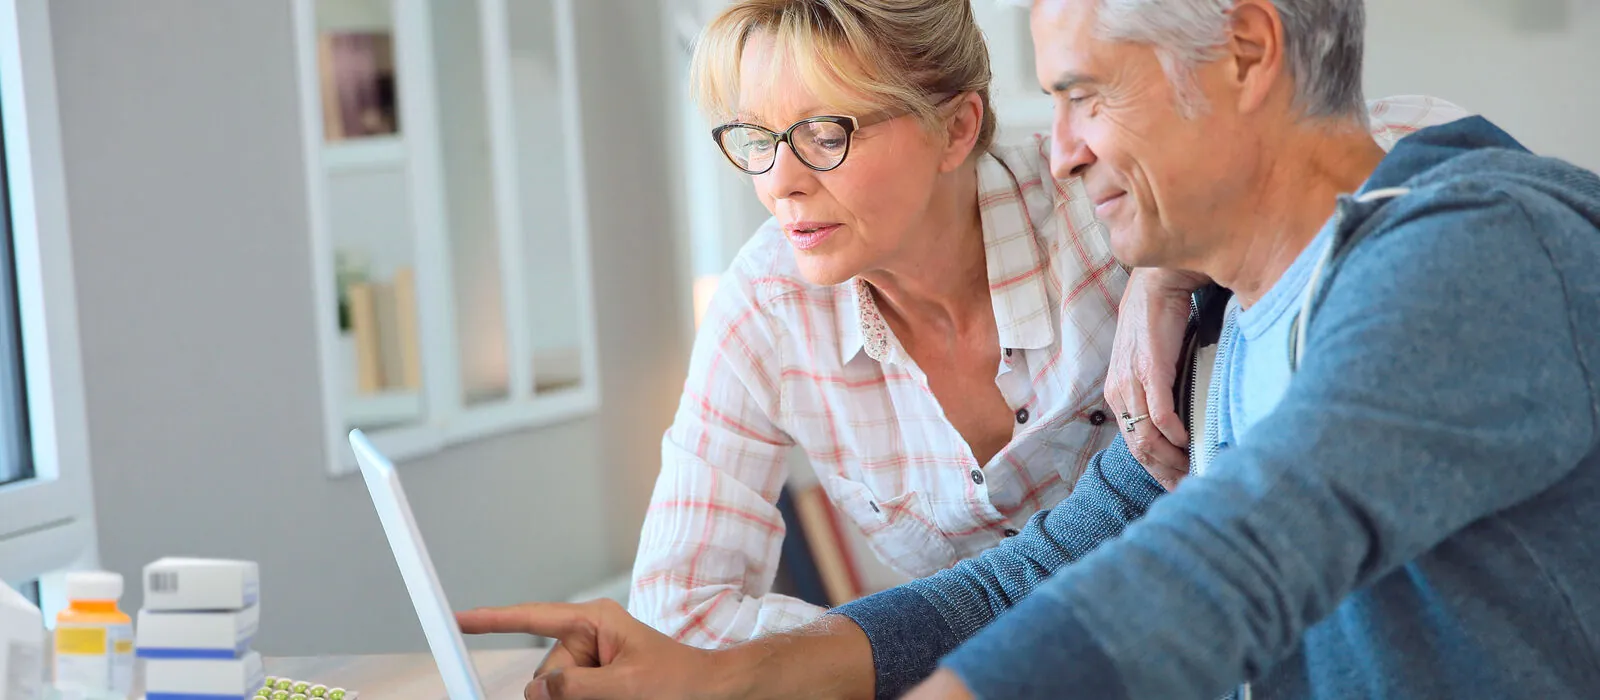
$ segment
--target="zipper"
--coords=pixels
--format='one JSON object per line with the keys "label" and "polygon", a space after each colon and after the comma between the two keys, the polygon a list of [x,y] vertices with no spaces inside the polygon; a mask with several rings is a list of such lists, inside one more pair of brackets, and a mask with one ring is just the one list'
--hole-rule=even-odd
{"label": "zipper", "polygon": [[1226,309],[1231,294],[1226,290],[1214,285],[1196,291],[1190,298],[1190,321],[1185,333],[1183,357],[1185,371],[1174,387],[1179,413],[1190,433],[1188,451],[1190,474],[1201,474],[1218,451],[1210,447],[1205,437],[1212,432],[1218,416],[1207,409],[1219,343],[1224,334]]}
{"label": "zipper", "polygon": [[[1214,460],[1218,452],[1214,440],[1208,439],[1214,432],[1212,416],[1206,405],[1211,389],[1218,346],[1214,344],[1198,346],[1195,352],[1192,379],[1194,389],[1190,397],[1192,422],[1190,429],[1190,472],[1196,475],[1203,474]],[[1195,450],[1196,443],[1203,445],[1201,449]]]}
{"label": "zipper", "polygon": [[[1189,379],[1189,391],[1188,422],[1189,442],[1188,446],[1189,468],[1191,474],[1196,472],[1196,430],[1197,416],[1203,415],[1203,408],[1200,404],[1199,385],[1200,380],[1199,376],[1201,365],[1201,354],[1198,342],[1192,355],[1192,363]],[[1189,299],[1191,311],[1190,317],[1198,322],[1200,315],[1200,308],[1197,294],[1191,294]]]}

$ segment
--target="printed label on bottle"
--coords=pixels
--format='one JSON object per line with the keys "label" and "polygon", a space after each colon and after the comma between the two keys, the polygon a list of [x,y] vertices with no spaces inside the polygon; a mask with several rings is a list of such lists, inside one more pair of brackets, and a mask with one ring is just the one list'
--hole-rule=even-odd
{"label": "printed label on bottle", "polygon": [[55,638],[56,655],[97,655],[104,656],[108,652],[106,628],[97,626],[72,626],[64,624],[58,626]]}
{"label": "printed label on bottle", "polygon": [[103,691],[111,688],[113,658],[111,642],[113,632],[118,626],[59,624],[55,636],[55,673],[56,685],[63,689],[87,691]]}
{"label": "printed label on bottle", "polygon": [[110,651],[110,668],[108,688],[125,697],[132,692],[135,666],[134,641],[134,631],[132,625],[115,625],[107,628]]}

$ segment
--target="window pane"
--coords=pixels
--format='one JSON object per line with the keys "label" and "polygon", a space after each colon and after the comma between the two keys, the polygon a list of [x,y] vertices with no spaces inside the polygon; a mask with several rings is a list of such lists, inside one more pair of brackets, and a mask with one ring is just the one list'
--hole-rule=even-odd
{"label": "window pane", "polygon": [[[40,606],[40,586],[39,581],[35,580],[13,586],[24,598],[36,606]],[[9,585],[1,582],[0,585]]]}
{"label": "window pane", "polygon": [[492,129],[480,2],[476,0],[434,0],[430,4],[435,55],[440,149],[452,264],[456,326],[463,403],[470,406],[503,401],[510,396],[509,335],[500,263],[502,246],[495,173],[493,156],[496,142]]}
{"label": "window pane", "polygon": [[[21,342],[12,232],[9,181],[4,157],[0,157],[0,484],[33,478],[32,455],[26,411]],[[4,153],[4,134],[0,132],[0,154]]]}
{"label": "window pane", "polygon": [[582,384],[582,360],[586,351],[581,316],[585,298],[579,286],[576,252],[582,233],[575,230],[568,182],[571,169],[566,150],[572,130],[565,120],[555,4],[549,0],[529,0],[508,4],[511,72],[521,184],[527,307],[531,331],[532,357],[518,360],[533,363],[534,393],[558,392]]}

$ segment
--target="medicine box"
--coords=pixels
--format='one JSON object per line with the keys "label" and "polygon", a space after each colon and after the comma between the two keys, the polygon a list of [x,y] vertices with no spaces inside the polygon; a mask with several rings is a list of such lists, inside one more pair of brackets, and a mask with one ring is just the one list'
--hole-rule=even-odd
{"label": "medicine box", "polygon": [[259,604],[237,611],[184,612],[141,610],[138,614],[136,640],[137,656],[141,658],[229,659],[243,656],[249,649],[259,625]]}
{"label": "medicine box", "polygon": [[236,698],[253,698],[266,680],[261,656],[252,650],[239,659],[150,659],[145,662],[145,700],[192,700],[196,696],[202,696],[210,700],[228,700]]}
{"label": "medicine box", "polygon": [[0,582],[0,700],[31,700],[42,697],[45,661],[46,632],[39,609],[4,582]]}
{"label": "medicine box", "polygon": [[256,604],[259,596],[259,577],[256,562],[212,559],[164,558],[148,564],[144,569],[144,596],[142,610],[163,611],[241,610]]}

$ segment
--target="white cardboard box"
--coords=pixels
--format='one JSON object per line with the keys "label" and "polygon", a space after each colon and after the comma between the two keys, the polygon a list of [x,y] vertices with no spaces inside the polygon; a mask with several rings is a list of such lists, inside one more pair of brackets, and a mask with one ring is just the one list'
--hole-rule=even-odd
{"label": "white cardboard box", "polygon": [[175,700],[173,696],[215,696],[219,698],[250,698],[264,685],[265,675],[262,659],[258,653],[252,651],[238,659],[150,659],[145,662],[145,700]]}
{"label": "white cardboard box", "polygon": [[144,597],[142,610],[157,611],[197,611],[242,610],[257,603],[259,596],[259,569],[256,562],[212,559],[163,558],[147,565],[143,570]]}
{"label": "white cardboard box", "polygon": [[242,657],[248,650],[259,626],[259,603],[238,611],[178,612],[141,609],[138,614],[136,644],[138,657],[150,659],[193,659],[197,658],[226,659]]}
{"label": "white cardboard box", "polygon": [[43,695],[46,632],[39,609],[4,582],[0,582],[0,700],[32,700]]}

